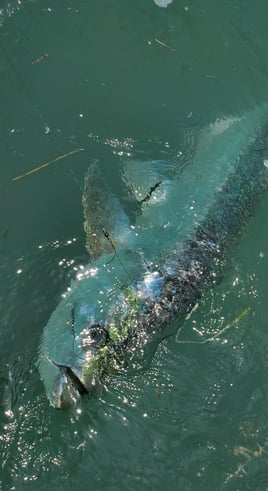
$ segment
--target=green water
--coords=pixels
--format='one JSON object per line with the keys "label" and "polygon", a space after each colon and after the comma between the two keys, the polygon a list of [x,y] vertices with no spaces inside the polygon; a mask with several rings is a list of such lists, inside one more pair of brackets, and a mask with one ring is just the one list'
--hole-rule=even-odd
{"label": "green water", "polygon": [[[250,313],[217,342],[201,346],[178,344],[173,337],[162,342],[145,372],[117,377],[93,399],[84,401],[81,411],[57,411],[49,406],[35,365],[40,337],[44,326],[79,265],[87,262],[83,229],[81,198],[84,175],[90,163],[97,159],[115,194],[124,197],[121,175],[125,159],[184,159],[195,149],[195,132],[218,119],[243,115],[252,107],[267,102],[268,3],[264,0],[184,1],[174,0],[168,8],[160,8],[151,0],[30,0],[12,1],[2,0],[0,4],[0,144],[1,166],[0,246],[1,252],[0,315],[0,490],[7,490],[163,490],[171,491],[240,490],[264,491],[268,489],[267,371],[268,367],[267,306],[268,236],[266,232],[268,195],[263,195],[237,248],[233,251],[222,283],[209,292],[200,307],[183,326],[181,339],[196,339],[197,331],[208,336],[230,322],[246,307],[251,306]],[[79,148],[85,149],[21,180],[11,181],[14,177],[36,166]],[[34,64],[44,54],[49,55]]]}

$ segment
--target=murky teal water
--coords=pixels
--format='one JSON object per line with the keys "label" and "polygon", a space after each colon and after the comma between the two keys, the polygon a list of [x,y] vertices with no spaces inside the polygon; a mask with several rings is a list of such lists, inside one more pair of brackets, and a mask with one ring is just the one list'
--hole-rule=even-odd
{"label": "murky teal water", "polygon": [[[197,330],[206,334],[223,327],[249,305],[252,310],[226,336],[211,345],[179,345],[173,337],[162,342],[146,371],[116,378],[93,399],[83,403],[82,411],[57,411],[49,407],[36,366],[38,347],[43,328],[78,266],[87,262],[81,203],[83,177],[90,163],[96,159],[115,193],[124,198],[121,175],[126,159],[149,159],[176,160],[184,165],[194,151],[196,133],[214,120],[245,114],[250,108],[267,102],[268,5],[266,1],[246,2],[241,0],[173,2],[167,9],[158,7],[152,0],[22,0],[0,1],[0,132],[1,163],[0,196],[1,301],[0,346],[0,489],[105,490],[245,490],[264,491],[268,489],[268,469],[267,300],[268,243],[267,220],[268,194],[263,195],[238,246],[231,257],[222,283],[208,293],[201,306],[183,326],[182,339],[194,339]],[[79,148],[85,149],[22,180],[12,181],[14,177],[36,166]]]}

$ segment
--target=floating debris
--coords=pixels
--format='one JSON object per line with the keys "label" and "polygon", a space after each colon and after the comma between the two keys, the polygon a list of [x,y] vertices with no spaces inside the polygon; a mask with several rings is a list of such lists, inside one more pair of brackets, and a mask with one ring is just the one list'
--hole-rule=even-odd
{"label": "floating debris", "polygon": [[258,450],[252,450],[248,448],[242,446],[238,446],[234,448],[233,453],[235,456],[240,457],[240,456],[245,458],[245,463],[239,463],[235,471],[232,473],[228,473],[223,485],[225,485],[232,479],[236,477],[241,477],[242,474],[247,475],[247,468],[249,467],[250,463],[261,457],[263,454],[267,455],[267,441],[262,447],[258,442]]}
{"label": "floating debris", "polygon": [[49,54],[45,53],[43,54],[38,58],[31,63],[34,64],[38,63],[48,57],[48,55]]}
{"label": "floating debris", "polygon": [[254,451],[252,451],[252,450],[242,446],[236,446],[233,451],[233,454],[236,456],[242,456],[247,460],[251,459],[254,455]]}
{"label": "floating debris", "polygon": [[163,47],[164,47],[168,49],[173,52],[176,52],[176,50],[165,43],[156,38],[155,37],[155,42],[162,46]]}
{"label": "floating debris", "polygon": [[12,181],[15,181],[23,178],[44,168],[56,162],[74,154],[84,150],[83,148],[79,148],[68,153],[61,155],[58,157],[52,160],[42,164],[20,175],[13,178],[12,177]]}

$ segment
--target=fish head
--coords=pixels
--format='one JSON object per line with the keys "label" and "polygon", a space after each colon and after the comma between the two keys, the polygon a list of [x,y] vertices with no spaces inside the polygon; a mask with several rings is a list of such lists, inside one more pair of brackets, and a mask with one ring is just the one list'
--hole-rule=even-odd
{"label": "fish head", "polygon": [[[141,331],[141,319],[146,311],[150,311],[156,303],[163,285],[163,279],[161,274],[157,271],[145,273],[135,284],[109,293],[102,302],[101,309],[96,308],[96,300],[101,301],[96,292],[91,296],[88,289],[83,283],[76,286],[72,294],[61,302],[53,313],[43,334],[42,351],[39,364],[39,370],[45,386],[48,397],[52,406],[56,408],[65,408],[77,405],[82,396],[91,397],[94,393],[105,376],[117,373],[124,368],[127,357],[132,355],[130,348],[130,339],[136,339],[137,331]],[[133,341],[133,355],[135,350],[135,341]],[[81,288],[78,296],[78,288]]]}
{"label": "fish head", "polygon": [[[86,327],[80,332],[75,345],[75,351],[68,364],[62,364],[47,357],[46,362],[50,365],[49,369],[51,373],[51,390],[47,389],[51,405],[56,408],[64,409],[78,404],[82,396],[92,396],[98,386],[98,384],[107,366],[110,352],[110,338],[108,332],[103,323],[97,322],[93,322]],[[46,380],[48,380],[47,367],[46,368]]]}

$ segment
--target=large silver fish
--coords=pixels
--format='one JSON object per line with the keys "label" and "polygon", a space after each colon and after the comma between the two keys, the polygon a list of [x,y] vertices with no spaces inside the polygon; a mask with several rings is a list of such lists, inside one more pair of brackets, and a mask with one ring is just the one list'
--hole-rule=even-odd
{"label": "large silver fish", "polygon": [[267,146],[267,135],[265,129],[268,113],[267,108],[257,108],[243,116],[216,121],[201,132],[197,141],[193,161],[180,172],[173,171],[171,162],[130,162],[126,165],[123,178],[137,198],[141,213],[137,213],[135,224],[131,223],[116,197],[111,194],[96,165],[92,166],[86,176],[83,198],[87,246],[93,260],[82,269],[65,293],[45,327],[40,345],[38,366],[50,403],[57,408],[64,408],[77,403],[83,394],[91,395],[105,375],[115,372],[121,365],[126,353],[141,350],[153,339],[160,339],[169,334],[170,328],[186,317],[203,293],[207,284],[213,281],[223,266],[229,248],[252,212],[253,206],[266,182],[265,153]]}

